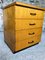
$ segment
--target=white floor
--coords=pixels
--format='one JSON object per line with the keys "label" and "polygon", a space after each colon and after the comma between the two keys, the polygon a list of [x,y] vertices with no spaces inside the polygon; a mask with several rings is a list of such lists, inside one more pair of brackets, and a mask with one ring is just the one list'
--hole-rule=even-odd
{"label": "white floor", "polygon": [[6,44],[5,45],[3,32],[0,32],[0,60],[45,60],[45,32],[42,33],[42,35],[41,42],[37,45],[33,46],[29,48],[19,52],[15,54],[13,54]]}

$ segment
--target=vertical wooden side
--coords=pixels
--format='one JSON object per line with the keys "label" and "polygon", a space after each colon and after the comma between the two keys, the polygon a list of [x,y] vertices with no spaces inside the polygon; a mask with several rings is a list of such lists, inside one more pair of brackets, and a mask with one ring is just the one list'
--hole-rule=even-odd
{"label": "vertical wooden side", "polygon": [[5,41],[9,46],[14,53],[15,49],[15,29],[14,31],[15,27],[14,23],[15,25],[15,19],[14,21],[15,16],[14,12],[15,10],[14,6],[11,6],[11,7],[4,9],[3,13],[4,11],[4,37]]}

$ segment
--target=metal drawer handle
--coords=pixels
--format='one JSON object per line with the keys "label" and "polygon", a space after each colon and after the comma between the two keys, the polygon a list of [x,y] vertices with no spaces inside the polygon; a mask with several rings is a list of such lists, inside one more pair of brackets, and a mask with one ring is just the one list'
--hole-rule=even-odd
{"label": "metal drawer handle", "polygon": [[31,13],[29,14],[35,16],[37,14],[35,13]]}
{"label": "metal drawer handle", "polygon": [[28,33],[28,35],[34,35],[36,33],[32,32],[34,33]]}
{"label": "metal drawer handle", "polygon": [[28,44],[33,43],[35,42],[33,40],[32,42],[28,42]]}
{"label": "metal drawer handle", "polygon": [[31,24],[28,25],[35,25],[35,23]]}

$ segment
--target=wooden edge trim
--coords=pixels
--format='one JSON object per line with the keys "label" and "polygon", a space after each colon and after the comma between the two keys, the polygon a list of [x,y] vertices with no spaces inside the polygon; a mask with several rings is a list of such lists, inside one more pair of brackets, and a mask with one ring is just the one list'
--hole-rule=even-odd
{"label": "wooden edge trim", "polygon": [[37,9],[38,10],[45,11],[45,9],[44,8],[40,8],[33,6],[28,6],[20,4],[16,3],[18,2],[13,2],[15,3],[12,3],[2,8],[3,9],[5,9],[15,5],[18,6],[26,8]]}

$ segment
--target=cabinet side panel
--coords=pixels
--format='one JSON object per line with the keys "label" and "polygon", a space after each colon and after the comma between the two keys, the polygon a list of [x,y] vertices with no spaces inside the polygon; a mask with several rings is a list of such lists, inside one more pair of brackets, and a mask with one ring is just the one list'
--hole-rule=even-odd
{"label": "cabinet side panel", "polygon": [[4,9],[3,13],[4,15],[4,38],[6,43],[8,44],[12,51],[15,51],[15,47],[14,49],[15,43],[15,29],[14,31],[15,27],[14,23],[15,25],[15,19],[14,21],[15,14],[14,13],[15,9],[14,6],[11,6],[11,7]]}

